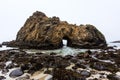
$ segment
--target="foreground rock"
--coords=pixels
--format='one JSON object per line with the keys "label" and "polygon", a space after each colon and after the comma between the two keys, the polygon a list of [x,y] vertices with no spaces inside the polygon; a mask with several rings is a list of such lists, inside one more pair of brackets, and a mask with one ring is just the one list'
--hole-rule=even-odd
{"label": "foreground rock", "polygon": [[[53,73],[53,80],[86,80],[86,77],[89,77],[91,75],[86,71],[87,72],[83,71],[82,70],[79,74],[79,72],[76,72],[71,70],[59,69],[55,69]],[[86,75],[87,74],[89,75]]]}
{"label": "foreground rock", "polygon": [[[26,52],[21,49],[12,49],[10,50],[0,51],[0,74],[3,74],[3,76],[0,76],[0,78],[7,78],[6,73],[7,75],[10,71],[9,77],[10,75],[10,78],[16,78],[19,80],[21,79],[26,80],[30,78],[30,80],[32,75],[36,73],[37,71],[43,74],[43,73],[48,74],[52,76],[52,80],[96,80],[101,78],[105,78],[100,80],[107,80],[107,78],[111,80],[119,80],[120,78],[120,74],[119,76],[120,70],[120,50],[116,50],[110,51],[106,50],[96,51],[93,52],[89,50],[85,52],[83,52],[73,55],[68,55],[64,56],[53,53],[49,54],[43,53],[38,53],[30,54]],[[30,76],[24,76],[25,73],[30,74]],[[32,79],[36,80],[38,79],[33,78]],[[12,67],[12,72],[11,70]],[[40,78],[39,80],[41,80]],[[7,64],[8,63],[10,64]],[[39,77],[39,74],[38,75]],[[95,76],[96,75],[98,76]]]}
{"label": "foreground rock", "polygon": [[109,80],[120,80],[120,76],[119,76],[115,74],[111,74],[107,76]]}
{"label": "foreground rock", "polygon": [[13,70],[10,74],[9,76],[13,78],[19,77],[19,76],[23,75],[23,73],[21,69],[15,69],[17,70]]}
{"label": "foreground rock", "polygon": [[0,47],[2,47],[2,44],[0,44]]}
{"label": "foreground rock", "polygon": [[38,12],[33,13],[33,15],[28,18],[24,25],[19,31],[17,35],[17,36],[16,40],[11,42],[9,45],[10,46],[19,46],[21,48],[30,48],[47,49],[53,49],[60,48],[64,45],[63,44],[62,40],[65,39],[68,41],[67,44],[67,46],[71,47],[80,48],[102,48],[106,47],[106,41],[102,33],[98,30],[92,25],[81,25],[79,26],[67,23],[66,21],[59,21],[61,20],[57,17],[47,17],[44,13],[40,12],[36,11]]}
{"label": "foreground rock", "polygon": [[5,80],[6,78],[4,76],[0,76],[0,80]]}

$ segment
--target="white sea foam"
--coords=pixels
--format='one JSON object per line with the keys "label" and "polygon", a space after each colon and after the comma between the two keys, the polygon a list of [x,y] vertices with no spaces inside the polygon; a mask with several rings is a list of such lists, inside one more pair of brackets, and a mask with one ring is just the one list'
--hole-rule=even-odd
{"label": "white sea foam", "polygon": [[2,46],[1,48],[0,46],[0,51],[5,50],[14,49],[18,49],[14,47],[15,48],[11,47]]}

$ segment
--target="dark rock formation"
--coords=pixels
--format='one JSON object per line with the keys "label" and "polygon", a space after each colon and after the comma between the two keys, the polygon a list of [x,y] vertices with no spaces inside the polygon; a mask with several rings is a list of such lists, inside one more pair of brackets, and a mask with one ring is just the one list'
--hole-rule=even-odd
{"label": "dark rock formation", "polygon": [[5,74],[9,72],[9,70],[7,69],[3,69],[2,72],[2,74]]}
{"label": "dark rock formation", "polygon": [[72,70],[59,69],[55,69],[54,71],[53,69],[53,80],[86,80],[86,77],[88,76],[83,76],[86,74],[81,75],[80,73],[72,71]]}
{"label": "dark rock formation", "polygon": [[2,47],[2,44],[0,44],[0,47]]}
{"label": "dark rock formation", "polygon": [[0,62],[0,70],[5,67],[5,66],[4,62]]}
{"label": "dark rock formation", "polygon": [[120,40],[116,41],[112,41],[111,43],[120,43]]}
{"label": "dark rock formation", "polygon": [[2,45],[8,45],[9,42],[2,42]]}
{"label": "dark rock formation", "polygon": [[4,76],[0,76],[0,80],[5,80],[6,78]]}
{"label": "dark rock formation", "polygon": [[93,62],[95,63],[91,64],[91,67],[97,70],[101,70],[99,71],[104,70],[112,72],[116,72],[119,71],[119,70],[116,65],[108,63],[102,62]]}
{"label": "dark rock formation", "polygon": [[65,39],[67,40],[67,46],[71,47],[80,48],[102,48],[106,47],[106,42],[104,37],[103,34],[92,25],[81,25],[79,26],[67,23],[66,21],[59,21],[61,20],[57,17],[47,17],[44,13],[40,12],[36,11],[38,12],[33,13],[33,15],[28,18],[24,25],[19,31],[17,35],[16,42],[12,41],[12,44],[14,44],[14,43],[21,48],[30,48],[47,49],[53,49],[60,48],[64,45],[63,44],[62,40]]}
{"label": "dark rock formation", "polygon": [[106,77],[110,80],[120,80],[120,76],[119,76],[115,74],[111,74]]}

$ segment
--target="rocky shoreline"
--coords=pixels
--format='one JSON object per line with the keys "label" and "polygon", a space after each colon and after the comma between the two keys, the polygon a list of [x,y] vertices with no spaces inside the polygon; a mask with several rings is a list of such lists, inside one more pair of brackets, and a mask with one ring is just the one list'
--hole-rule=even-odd
{"label": "rocky shoreline", "polygon": [[[8,42],[3,42],[2,45],[7,45],[7,47],[17,47],[17,49],[13,49],[5,50],[0,51],[0,80],[120,80],[120,49],[114,49],[114,47],[107,47],[106,39],[105,38],[103,34],[94,26],[89,24],[83,25],[81,25],[71,24],[66,21],[61,21],[59,17],[53,16],[55,17],[47,17],[43,12],[37,11],[33,13],[33,15],[28,18],[23,26],[18,32],[15,40]],[[40,52],[30,53],[25,50],[26,49],[31,49],[48,50],[59,49],[63,47],[64,47],[63,40],[67,40],[66,46],[74,48],[83,49],[101,49],[97,51],[94,51],[88,50],[84,52],[80,52],[74,53],[70,55],[61,55],[53,52],[48,54],[48,53],[43,52],[45,53]],[[62,52],[70,53],[71,52],[67,51],[69,49],[64,49],[66,50]]]}
{"label": "rocky shoreline", "polygon": [[[8,50],[0,51],[0,80],[8,80],[8,78],[7,77],[11,78],[9,80],[120,80],[120,49],[116,49],[112,48],[114,49],[109,49],[97,51],[93,51],[93,52],[89,50],[85,52],[77,53],[79,54],[69,55],[65,55],[65,56],[54,53],[47,54],[45,53],[38,53],[30,54],[25,51],[21,49],[12,49]],[[6,76],[7,74],[8,76]],[[9,75],[8,74],[9,72]],[[50,79],[47,79],[48,78]]]}

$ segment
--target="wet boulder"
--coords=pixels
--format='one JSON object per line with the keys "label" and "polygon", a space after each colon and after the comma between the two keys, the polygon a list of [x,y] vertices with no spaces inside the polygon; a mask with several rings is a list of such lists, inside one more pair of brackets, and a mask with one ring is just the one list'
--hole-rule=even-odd
{"label": "wet boulder", "polygon": [[5,80],[6,78],[7,77],[1,76],[0,75],[0,80]]}
{"label": "wet boulder", "polygon": [[5,67],[5,63],[4,62],[0,62],[0,70],[4,68]]}
{"label": "wet boulder", "polygon": [[0,47],[2,47],[2,44],[0,44]]}
{"label": "wet boulder", "polygon": [[86,80],[86,77],[83,76],[79,73],[71,70],[59,69],[54,69],[53,72],[53,79],[51,80]]}
{"label": "wet boulder", "polygon": [[120,80],[120,76],[119,76],[115,74],[109,74],[111,75],[107,75],[107,78],[110,80]]}
{"label": "wet boulder", "polygon": [[15,78],[20,76],[24,74],[22,70],[20,69],[16,69],[12,71],[9,75],[10,77]]}
{"label": "wet boulder", "polygon": [[90,77],[91,73],[85,70],[81,70],[83,71],[80,71],[80,74],[85,77]]}
{"label": "wet boulder", "polygon": [[7,69],[2,69],[2,74],[5,74],[9,72],[9,70]]}
{"label": "wet boulder", "polygon": [[93,68],[97,70],[103,71],[104,70],[112,72],[116,72],[119,71],[118,65],[117,67],[115,64],[114,64],[103,62],[95,62],[90,65],[92,69]]}

